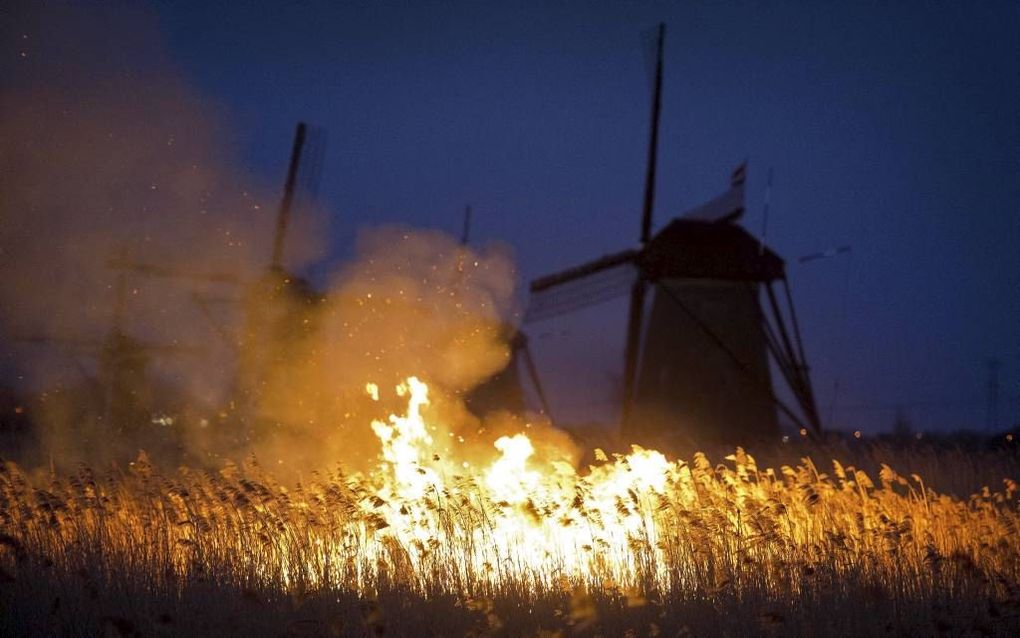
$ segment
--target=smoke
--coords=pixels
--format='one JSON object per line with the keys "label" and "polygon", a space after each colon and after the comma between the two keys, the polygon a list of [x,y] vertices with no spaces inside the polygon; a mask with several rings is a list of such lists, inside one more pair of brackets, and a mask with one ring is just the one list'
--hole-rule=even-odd
{"label": "smoke", "polygon": [[[294,275],[322,253],[320,215],[303,209],[287,238],[285,269],[273,272],[268,265],[279,184],[259,185],[242,171],[231,144],[225,114],[187,85],[162,55],[152,20],[142,13],[68,7],[17,13],[26,53],[0,96],[0,320],[7,355],[36,397],[31,408],[44,459],[59,465],[124,461],[144,448],[156,462],[214,464],[253,453],[264,462],[294,472],[339,462],[355,468],[374,462],[380,447],[368,423],[405,407],[392,388],[412,374],[431,384],[430,422],[440,434],[476,456],[492,455],[494,438],[530,427],[538,449],[550,449],[549,458],[570,456],[570,445],[554,431],[502,412],[483,422],[465,408],[465,395],[509,363],[507,318],[513,315],[514,270],[509,252],[499,245],[472,252],[440,233],[390,228],[363,231],[354,261],[334,274],[323,291]],[[371,401],[364,387],[370,381],[382,389],[380,401]]]}
{"label": "smoke", "polygon": [[[57,5],[18,7],[5,17],[6,41],[16,43],[19,53],[5,71],[0,103],[0,320],[6,359],[13,360],[24,390],[37,393],[32,415],[46,451],[59,458],[99,458],[120,453],[117,437],[109,437],[110,379],[119,369],[121,392],[137,407],[207,411],[228,398],[236,353],[239,286],[222,283],[226,276],[242,283],[256,279],[268,263],[276,196],[239,171],[224,113],[189,87],[163,56],[152,17],[130,7]],[[299,268],[319,253],[311,214],[304,214],[287,239],[288,267]],[[125,351],[139,361],[103,361],[111,340],[118,332],[132,339]],[[113,268],[119,263],[158,267],[154,270]],[[169,431],[158,436],[173,445]],[[151,425],[132,423],[134,430]]]}
{"label": "smoke", "polygon": [[[354,261],[331,280],[328,293],[307,312],[308,333],[291,333],[285,353],[269,367],[258,409],[264,428],[280,425],[256,444],[266,459],[299,459],[310,466],[338,459],[359,468],[375,457],[380,445],[368,426],[371,421],[404,411],[406,400],[392,390],[411,375],[429,382],[432,399],[428,419],[448,437],[474,435],[483,426],[464,408],[463,394],[506,366],[510,358],[503,318],[511,312],[514,272],[508,252],[497,246],[478,252],[468,250],[443,233],[384,227],[361,232]],[[368,382],[381,387],[380,402],[373,401],[365,389]]]}

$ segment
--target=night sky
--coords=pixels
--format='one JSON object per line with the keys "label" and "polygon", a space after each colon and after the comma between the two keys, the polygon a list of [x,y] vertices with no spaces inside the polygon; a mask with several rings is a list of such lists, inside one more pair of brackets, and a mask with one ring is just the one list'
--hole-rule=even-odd
{"label": "night sky", "polygon": [[[329,131],[319,197],[331,216],[330,260],[337,263],[350,254],[359,227],[395,222],[459,232],[465,202],[476,209],[472,242],[503,241],[513,246],[522,282],[637,243],[648,128],[650,74],[644,34],[660,20],[668,25],[655,227],[724,189],[733,166],[749,162],[747,229],[760,233],[766,170],[775,171],[767,242],[786,258],[823,418],[872,432],[890,427],[898,405],[919,430],[985,426],[987,358],[1002,359],[1000,427],[1020,421],[1020,67],[1020,11],[1015,3],[717,2],[398,3],[376,2],[217,3],[153,1],[145,10],[161,35],[164,55],[199,93],[227,115],[246,168],[266,183],[282,185],[294,124],[302,119]],[[531,342],[547,366],[557,333],[577,343],[598,343],[602,336],[575,334],[578,328],[538,327]],[[591,390],[605,396],[621,347],[608,344],[594,357],[604,368]],[[622,334],[624,301],[599,308],[609,332]],[[796,258],[840,245],[853,246],[849,254],[799,265]]]}

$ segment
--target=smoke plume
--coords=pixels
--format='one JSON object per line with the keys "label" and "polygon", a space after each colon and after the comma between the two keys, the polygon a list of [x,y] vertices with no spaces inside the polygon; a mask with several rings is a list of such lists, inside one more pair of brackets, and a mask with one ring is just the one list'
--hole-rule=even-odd
{"label": "smoke plume", "polygon": [[[287,238],[285,268],[271,271],[268,265],[279,184],[258,184],[245,174],[232,148],[226,114],[191,88],[164,58],[150,16],[126,11],[67,7],[21,11],[9,27],[24,50],[0,97],[0,325],[7,357],[20,376],[22,392],[32,392],[31,415],[44,459],[56,464],[119,461],[144,448],[158,461],[214,464],[254,452],[264,462],[295,470],[338,462],[356,467],[372,461],[379,449],[368,423],[403,408],[391,388],[413,374],[432,386],[431,420],[442,424],[442,435],[489,455],[496,435],[531,426],[509,414],[494,415],[484,424],[464,407],[464,395],[509,363],[506,318],[513,315],[514,270],[507,250],[498,246],[472,252],[442,234],[393,227],[362,232],[355,259],[318,289],[294,274],[322,254],[320,215],[303,209]],[[535,440],[559,451],[570,447],[551,431]],[[364,390],[370,381],[384,390],[376,403]]]}

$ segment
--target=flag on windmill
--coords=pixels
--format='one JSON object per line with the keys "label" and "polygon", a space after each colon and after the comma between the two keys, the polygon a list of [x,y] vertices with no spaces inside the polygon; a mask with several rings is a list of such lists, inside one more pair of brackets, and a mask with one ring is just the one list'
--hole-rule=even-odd
{"label": "flag on windmill", "polygon": [[727,191],[707,202],[684,213],[683,217],[687,219],[723,223],[734,222],[740,219],[744,212],[745,185],[747,165],[745,161],[735,168],[731,175],[730,187]]}

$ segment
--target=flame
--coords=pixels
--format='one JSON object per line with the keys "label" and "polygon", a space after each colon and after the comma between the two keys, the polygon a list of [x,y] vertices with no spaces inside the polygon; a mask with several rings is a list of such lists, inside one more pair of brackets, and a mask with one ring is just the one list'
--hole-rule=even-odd
{"label": "flame", "polygon": [[[392,473],[393,480],[385,485],[380,494],[383,498],[396,495],[404,499],[420,499],[430,487],[441,487],[441,482],[435,472],[422,464],[423,455],[433,442],[421,415],[421,408],[428,404],[428,387],[414,376],[396,388],[398,396],[410,395],[407,413],[403,416],[390,415],[389,424],[378,420],[372,422],[371,428],[382,443],[383,472],[389,469]],[[369,384],[370,390],[374,384]]]}
{"label": "flame", "polygon": [[[427,384],[413,376],[395,388],[398,396],[407,397],[407,411],[370,424],[382,447],[378,469],[368,480],[376,487],[372,496],[362,500],[367,512],[379,517],[374,536],[381,546],[390,538],[407,551],[406,559],[420,571],[436,547],[469,548],[457,553],[458,568],[465,577],[482,578],[496,585],[511,570],[516,578],[525,573],[548,579],[555,574],[570,579],[581,578],[596,565],[619,582],[632,582],[641,577],[664,581],[667,576],[653,567],[663,562],[656,544],[659,536],[654,515],[670,477],[678,469],[659,452],[633,447],[633,452],[608,462],[581,475],[569,464],[555,460],[536,468],[536,448],[525,432],[500,437],[493,443],[498,456],[487,465],[441,454],[431,433],[447,431],[443,424],[427,424],[422,411],[429,404]],[[643,566],[636,563],[634,546],[648,548],[653,559]],[[472,511],[475,516],[444,516],[449,507]],[[370,382],[365,390],[378,401],[379,388]],[[393,560],[380,550],[375,558]],[[477,522],[477,526],[465,526],[464,520]]]}
{"label": "flame", "polygon": [[[875,484],[863,470],[833,461],[833,476],[821,472],[808,457],[797,467],[762,468],[741,448],[716,467],[700,452],[689,463],[635,446],[627,455],[595,452],[595,465],[582,471],[559,459],[568,457],[534,431],[506,433],[482,453],[443,422],[441,400],[430,408],[429,385],[412,376],[392,390],[407,409],[370,422],[381,448],[371,470],[349,474],[338,470],[286,488],[253,461],[240,470],[231,463],[217,474],[181,468],[173,477],[159,476],[143,455],[126,472],[99,479],[87,466],[66,480],[50,474],[44,485],[34,485],[12,464],[0,464],[0,504],[5,504],[2,530],[34,552],[69,570],[92,557],[80,548],[101,538],[105,568],[114,574],[126,564],[144,569],[153,586],[177,585],[215,570],[236,581],[283,589],[333,588],[373,595],[395,582],[426,597],[454,593],[467,599],[509,592],[572,592],[573,618],[582,626],[592,611],[586,590],[626,592],[626,605],[672,591],[711,596],[730,586],[732,595],[763,585],[795,601],[808,588],[792,565],[812,570],[827,564],[834,574],[860,579],[859,565],[867,565],[866,582],[928,582],[942,577],[942,586],[957,586],[958,570],[935,570],[941,560],[961,560],[990,584],[995,575],[1014,571],[1020,549],[1017,537],[1016,482],[1007,479],[1004,493],[984,489],[966,501],[935,493],[915,474],[909,481],[884,464]],[[382,405],[384,389],[368,383],[364,390]]]}

